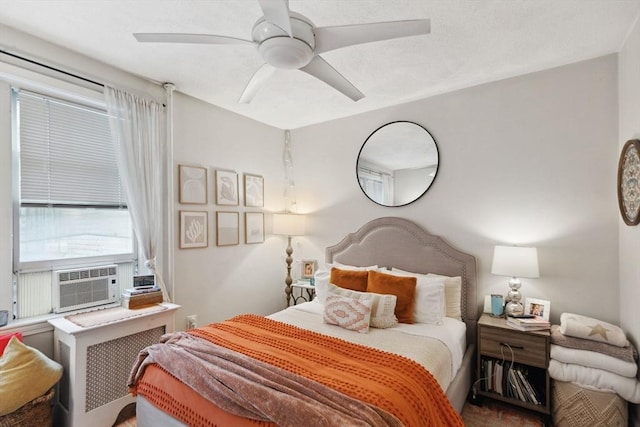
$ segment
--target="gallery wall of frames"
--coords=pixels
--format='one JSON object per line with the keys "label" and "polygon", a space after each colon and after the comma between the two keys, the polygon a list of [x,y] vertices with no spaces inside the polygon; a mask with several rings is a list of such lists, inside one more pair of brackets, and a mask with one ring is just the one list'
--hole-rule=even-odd
{"label": "gallery wall of frames", "polygon": [[[213,212],[212,222],[215,232],[216,246],[229,246],[241,244],[241,228],[244,223],[244,244],[258,244],[264,242],[264,213],[260,208],[264,208],[264,176],[248,173],[240,173],[230,170],[215,169],[214,174],[214,186],[211,199],[216,208]],[[179,211],[179,249],[207,248],[209,244],[209,193],[209,171],[207,167],[188,165],[178,165],[179,195],[179,203],[186,206]],[[241,200],[245,208],[251,209],[240,213]]]}

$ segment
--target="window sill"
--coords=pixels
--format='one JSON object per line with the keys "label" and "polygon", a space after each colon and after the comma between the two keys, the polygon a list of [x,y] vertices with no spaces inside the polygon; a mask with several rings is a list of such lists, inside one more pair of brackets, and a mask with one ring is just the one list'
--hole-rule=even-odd
{"label": "window sill", "polygon": [[119,303],[114,303],[105,305],[97,307],[92,307],[88,309],[78,310],[55,314],[50,314],[28,317],[28,318],[13,320],[6,325],[0,328],[0,335],[4,335],[19,332],[26,336],[53,331],[53,326],[48,323],[49,320],[74,314],[95,310],[98,308],[105,308],[116,307],[120,305]]}

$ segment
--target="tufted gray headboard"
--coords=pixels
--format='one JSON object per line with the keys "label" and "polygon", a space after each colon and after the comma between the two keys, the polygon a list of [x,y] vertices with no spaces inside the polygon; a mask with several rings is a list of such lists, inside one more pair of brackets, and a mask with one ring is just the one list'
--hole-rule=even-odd
{"label": "tufted gray headboard", "polygon": [[476,296],[477,282],[476,261],[474,256],[457,250],[440,237],[431,234],[410,220],[394,217],[384,217],[370,221],[355,232],[349,234],[337,244],[326,248],[326,263],[336,262],[349,265],[364,266],[376,265],[389,268],[393,267],[422,274],[432,273],[450,276],[460,276],[462,280],[461,305],[463,321],[467,324],[467,344],[476,343],[476,326],[478,314],[477,295]]}

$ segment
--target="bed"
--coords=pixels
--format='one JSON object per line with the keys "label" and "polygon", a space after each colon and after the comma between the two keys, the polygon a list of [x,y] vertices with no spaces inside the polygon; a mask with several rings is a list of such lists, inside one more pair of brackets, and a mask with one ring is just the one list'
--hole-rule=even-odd
{"label": "bed", "polygon": [[[415,223],[401,218],[387,217],[373,220],[326,250],[326,263],[330,266],[361,268],[373,265],[384,277],[394,269],[420,276],[432,274],[458,279],[460,300],[454,304],[459,312],[459,320],[446,316],[440,324],[399,324],[393,327],[371,328],[363,334],[324,322],[329,301],[328,296],[321,302],[314,301],[291,307],[267,317],[243,315],[218,323],[165,337],[164,343],[152,346],[142,352],[132,371],[130,387],[137,396],[137,421],[139,426],[228,425],[313,425],[318,418],[318,425],[462,425],[459,416],[471,385],[478,307],[476,300],[476,262],[473,256],[457,250],[440,237],[430,234]],[[176,346],[187,356],[179,363],[165,354],[167,348]],[[210,374],[216,376],[215,386],[207,379]],[[269,349],[254,348],[255,341]],[[246,390],[246,394],[239,397],[238,390]],[[192,358],[195,353],[204,360]]]}

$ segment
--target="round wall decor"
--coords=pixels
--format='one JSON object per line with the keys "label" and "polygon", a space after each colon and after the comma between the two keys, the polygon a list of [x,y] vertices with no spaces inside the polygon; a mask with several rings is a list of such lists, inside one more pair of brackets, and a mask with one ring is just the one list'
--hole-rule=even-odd
{"label": "round wall decor", "polygon": [[618,166],[617,189],[619,206],[622,217],[624,221],[627,225],[637,225],[640,221],[640,140],[634,139],[626,142],[621,153]]}

